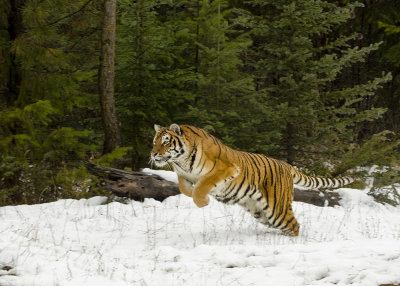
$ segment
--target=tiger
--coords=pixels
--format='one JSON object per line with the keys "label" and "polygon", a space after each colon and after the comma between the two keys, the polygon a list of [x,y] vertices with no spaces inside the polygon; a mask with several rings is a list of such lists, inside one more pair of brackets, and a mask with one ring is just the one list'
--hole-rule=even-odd
{"label": "tiger", "polygon": [[266,155],[235,150],[225,145],[204,130],[190,125],[179,125],[175,123],[167,127],[154,124],[155,133],[150,160],[156,167],[162,167],[169,164],[177,174],[180,192],[187,196],[192,197],[194,203],[200,208],[204,207],[209,204],[209,195],[221,202],[227,204],[237,204],[242,207],[261,223],[281,230],[283,234],[290,236],[298,236],[300,227],[293,213],[292,205],[294,190],[294,184],[312,189],[321,188],[337,188],[351,183],[355,180],[351,177],[333,178],[310,177],[297,170],[289,163],[268,157]]}

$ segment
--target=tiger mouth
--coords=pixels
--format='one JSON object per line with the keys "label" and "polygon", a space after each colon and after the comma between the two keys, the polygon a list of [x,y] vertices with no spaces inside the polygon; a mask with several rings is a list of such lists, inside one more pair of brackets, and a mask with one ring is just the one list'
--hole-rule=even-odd
{"label": "tiger mouth", "polygon": [[153,161],[154,162],[156,166],[161,167],[167,164],[167,160],[163,158],[154,158]]}

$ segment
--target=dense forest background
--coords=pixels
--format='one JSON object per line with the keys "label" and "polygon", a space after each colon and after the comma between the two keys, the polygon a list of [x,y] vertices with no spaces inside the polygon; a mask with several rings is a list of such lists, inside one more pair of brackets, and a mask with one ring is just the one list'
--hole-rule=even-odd
{"label": "dense forest background", "polygon": [[[349,170],[360,171],[359,167],[377,165],[383,167],[386,172],[378,174],[377,187],[399,182],[400,135],[400,2],[396,0],[331,1],[295,0],[103,0],[0,0],[0,205],[45,202],[66,197],[79,198],[101,193],[97,180],[88,174],[84,166],[87,161],[135,170],[148,166],[155,123],[166,126],[172,123],[190,124],[205,128],[230,146],[242,150],[261,153],[287,161],[312,174],[336,176]],[[106,19],[111,5],[116,6],[115,25]],[[109,73],[103,71],[108,54],[111,61]],[[104,117],[106,111],[115,112],[113,117]],[[115,40],[106,36],[116,30]]]}

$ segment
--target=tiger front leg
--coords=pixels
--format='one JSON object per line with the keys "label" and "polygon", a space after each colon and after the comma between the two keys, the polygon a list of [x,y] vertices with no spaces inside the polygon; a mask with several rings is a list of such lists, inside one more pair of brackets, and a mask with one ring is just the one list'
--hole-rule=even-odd
{"label": "tiger front leg", "polygon": [[208,195],[212,189],[218,186],[221,182],[233,179],[237,175],[237,171],[235,167],[231,166],[227,166],[227,164],[221,163],[216,162],[212,172],[202,177],[195,186],[193,193],[193,200],[196,205],[200,208],[204,207],[204,206],[208,205],[209,201]]}
{"label": "tiger front leg", "polygon": [[187,180],[183,177],[179,175],[178,174],[179,189],[181,192],[183,194],[187,196],[192,197],[193,189],[194,191],[193,184],[189,181]]}

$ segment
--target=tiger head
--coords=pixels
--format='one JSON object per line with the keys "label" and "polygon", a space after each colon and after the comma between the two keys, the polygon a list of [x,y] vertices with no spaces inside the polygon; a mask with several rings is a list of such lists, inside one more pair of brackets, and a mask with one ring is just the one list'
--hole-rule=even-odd
{"label": "tiger head", "polygon": [[183,135],[183,131],[178,124],[173,124],[169,127],[162,127],[156,124],[155,123],[154,128],[156,132],[153,142],[153,147],[151,153],[151,161],[158,167],[162,167],[170,163],[178,160],[182,158],[186,152],[186,141]]}

